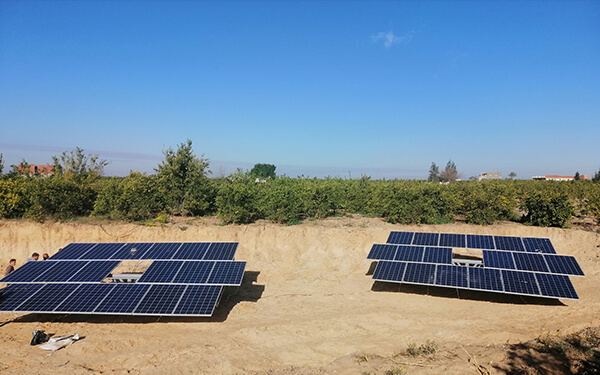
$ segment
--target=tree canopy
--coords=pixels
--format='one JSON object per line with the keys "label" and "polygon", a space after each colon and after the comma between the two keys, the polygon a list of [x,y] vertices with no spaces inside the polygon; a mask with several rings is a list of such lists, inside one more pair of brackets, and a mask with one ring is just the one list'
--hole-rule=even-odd
{"label": "tree canopy", "polygon": [[276,166],[272,164],[264,164],[260,163],[254,165],[250,172],[251,176],[258,178],[275,178],[276,176],[275,169],[276,171]]}

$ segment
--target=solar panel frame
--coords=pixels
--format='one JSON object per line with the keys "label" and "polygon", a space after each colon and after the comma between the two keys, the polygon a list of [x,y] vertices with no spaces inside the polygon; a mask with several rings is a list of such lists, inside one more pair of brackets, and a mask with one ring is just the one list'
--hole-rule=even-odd
{"label": "solar panel frame", "polygon": [[402,282],[406,283],[424,285],[435,285],[435,273],[437,265],[433,264],[425,263],[407,263]]}
{"label": "solar panel frame", "polygon": [[156,243],[150,248],[145,252],[142,259],[151,260],[170,260],[177,251],[181,247],[182,243],[166,242]]}
{"label": "solar panel frame", "polygon": [[28,283],[33,282],[42,275],[50,270],[61,262],[39,261],[29,261],[22,266],[18,268],[14,271],[0,280],[0,283]]}
{"label": "solar panel frame", "polygon": [[534,296],[541,296],[540,290],[534,272],[528,272],[508,270],[500,270],[502,275],[503,284],[505,292],[514,294]]}
{"label": "solar panel frame", "polygon": [[456,248],[466,248],[466,234],[440,233],[439,246],[445,247]]}
{"label": "solar panel frame", "polygon": [[501,270],[497,269],[474,267],[468,267],[469,277],[468,275],[469,283],[469,290],[475,290],[497,292],[504,292],[504,286],[502,281],[502,277]]}
{"label": "solar panel frame", "polygon": [[109,294],[116,286],[118,284],[112,283],[101,283],[97,284],[82,284],[58,305],[56,307],[52,312],[69,313],[81,313],[88,314],[95,310],[99,305]]}
{"label": "solar panel frame", "polygon": [[403,261],[422,262],[423,258],[425,247],[421,246],[401,245],[399,244],[395,255],[394,260],[399,261]]}
{"label": "solar panel frame", "polygon": [[186,261],[158,260],[152,263],[138,280],[137,283],[146,283],[150,284],[165,283],[171,283],[185,262]]}
{"label": "solar panel frame", "polygon": [[206,284],[208,279],[212,272],[217,262],[215,261],[184,261],[183,265],[179,269],[177,273],[174,277],[172,281],[173,284]]}
{"label": "solar panel frame", "polygon": [[414,237],[413,240],[412,245],[431,246],[438,246],[440,234],[438,233],[428,233],[416,232]]}
{"label": "solar panel frame", "polygon": [[152,248],[156,243],[125,243],[120,249],[108,258],[110,260],[141,260],[145,258],[145,255],[151,247]]}
{"label": "solar panel frame", "polygon": [[238,246],[238,242],[220,242],[218,243],[211,243],[210,247],[207,250],[202,260],[233,260]]}
{"label": "solar panel frame", "polygon": [[511,269],[517,269],[513,256],[512,252],[503,251],[487,250],[482,250],[483,256],[483,264],[485,268]]}
{"label": "solar panel frame", "polygon": [[415,232],[392,231],[388,237],[387,243],[394,244],[403,244],[408,245],[412,243],[415,233]]}
{"label": "solar panel frame", "polygon": [[407,263],[406,262],[388,261],[381,261],[377,263],[377,264],[373,274],[373,279],[377,281],[387,281],[402,282]]}
{"label": "solar panel frame", "polygon": [[159,315],[161,316],[172,315],[180,300],[185,292],[188,285],[162,284],[153,284],[137,306],[134,311],[135,315]]}
{"label": "solar panel frame", "polygon": [[246,261],[217,261],[208,278],[206,284],[215,284],[227,286],[239,286],[241,285],[246,265]]}
{"label": "solar panel frame", "polygon": [[89,251],[99,243],[71,243],[61,249],[55,254],[48,259],[53,261],[66,260],[71,260],[78,259]]}
{"label": "solar panel frame", "polygon": [[437,286],[457,288],[463,289],[468,288],[469,284],[468,277],[468,267],[455,266],[451,265],[442,264],[438,264],[436,269],[435,284]]}
{"label": "solar panel frame", "polygon": [[540,293],[544,296],[553,297],[563,299],[568,299],[577,300],[579,298],[568,276],[562,275],[539,273],[535,274],[540,289]]}
{"label": "solar panel frame", "polygon": [[557,274],[577,276],[585,276],[585,275],[582,269],[579,265],[576,259],[572,256],[552,254],[543,254],[543,257],[547,264],[549,269],[551,273]]}
{"label": "solar panel frame", "polygon": [[45,286],[45,284],[11,284],[0,291],[0,311],[13,311],[23,303],[31,298]]}
{"label": "solar panel frame", "polygon": [[[57,264],[52,266],[49,270],[43,273],[33,280],[33,282],[53,283],[60,282],[64,282],[70,279],[74,275],[82,269],[88,262],[74,260],[76,261],[67,261],[53,262]],[[42,263],[50,263],[50,261],[45,261]]]}
{"label": "solar panel frame", "polygon": [[423,262],[426,263],[449,264],[452,264],[452,249],[443,247],[426,247],[424,251],[423,258]]}
{"label": "solar panel frame", "polygon": [[172,257],[173,260],[200,260],[204,258],[208,249],[212,244],[209,242],[199,242],[195,243],[183,243],[176,253]]}
{"label": "solar panel frame", "polygon": [[550,271],[542,254],[531,253],[523,252],[513,252],[512,254],[514,259],[517,270],[529,271],[542,272],[549,273]]}
{"label": "solar panel frame", "polygon": [[77,259],[84,260],[105,260],[110,258],[114,254],[118,252],[120,248],[121,248],[126,244],[122,243],[101,243],[91,249],[80,257]]}
{"label": "solar panel frame", "polygon": [[15,312],[29,312],[34,311],[38,313],[52,313],[57,306],[77,289],[82,284],[46,284],[28,299],[13,310]]}
{"label": "solar panel frame", "polygon": [[494,236],[494,241],[496,250],[500,250],[515,251],[525,252],[525,248],[523,243],[520,237],[508,236]]}
{"label": "solar panel frame", "polygon": [[494,240],[493,236],[489,235],[477,235],[467,234],[466,248],[477,249],[485,249],[494,250],[495,248]]}
{"label": "solar panel frame", "polygon": [[114,288],[111,289],[106,296],[96,307],[92,312],[95,314],[131,315],[142,299],[146,295],[152,284],[124,283],[122,284],[115,284]]}
{"label": "solar panel frame", "polygon": [[221,285],[188,285],[186,289],[174,310],[173,310],[172,315],[181,316],[212,316],[220,298],[223,288]]}
{"label": "solar panel frame", "polygon": [[70,282],[87,283],[96,282],[100,282],[106,278],[112,270],[114,270],[120,263],[120,261],[90,261],[85,264],[79,271],[71,276],[67,281]]}
{"label": "solar panel frame", "polygon": [[366,259],[375,260],[393,260],[396,254],[399,245],[385,244],[374,244],[371,249]]}
{"label": "solar panel frame", "polygon": [[525,250],[528,252],[539,252],[547,254],[556,254],[556,251],[553,246],[551,242],[548,238],[541,238],[524,237],[522,240],[525,246]]}

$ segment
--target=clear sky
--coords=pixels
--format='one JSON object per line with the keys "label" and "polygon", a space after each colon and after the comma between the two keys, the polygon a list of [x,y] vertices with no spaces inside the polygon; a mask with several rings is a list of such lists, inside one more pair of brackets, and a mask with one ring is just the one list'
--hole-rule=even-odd
{"label": "clear sky", "polygon": [[256,163],[276,164],[278,174],[351,177],[367,174],[375,178],[425,178],[432,161],[443,167],[452,158],[465,178],[486,171],[516,172],[521,179],[540,174],[592,174],[600,168],[600,1],[288,1],[5,1],[0,1],[0,153],[4,153],[5,169],[24,158],[31,164],[49,164],[51,156],[78,147],[110,161],[105,175],[125,175],[131,170],[152,173],[163,157],[162,151],[191,139],[195,152],[210,159],[213,175],[230,174],[237,166],[248,170]]}

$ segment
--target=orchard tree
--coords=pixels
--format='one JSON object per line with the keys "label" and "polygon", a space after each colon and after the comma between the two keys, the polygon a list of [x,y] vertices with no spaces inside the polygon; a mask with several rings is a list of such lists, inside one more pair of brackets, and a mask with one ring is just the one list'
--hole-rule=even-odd
{"label": "orchard tree", "polygon": [[276,176],[275,169],[276,171],[276,166],[272,164],[262,164],[258,163],[260,164],[255,164],[251,171],[250,172],[251,176],[258,178],[266,179],[267,178],[275,178]]}
{"label": "orchard tree", "polygon": [[515,179],[517,177],[517,173],[513,172],[510,172],[508,176],[510,177],[508,178],[512,180]]}
{"label": "orchard tree", "polygon": [[574,176],[574,181],[578,181],[581,180],[580,173],[577,171]]}
{"label": "orchard tree", "polygon": [[594,175],[592,179],[593,182],[598,183],[600,182],[600,168]]}
{"label": "orchard tree", "polygon": [[444,170],[440,173],[441,181],[446,182],[455,182],[460,176],[457,169],[456,164],[451,160],[449,160]]}
{"label": "orchard tree", "polygon": [[97,180],[103,174],[104,168],[109,162],[103,159],[99,159],[99,155],[85,154],[83,149],[76,147],[76,150],[65,151],[60,155],[52,157],[53,163],[54,178],[62,178],[68,180],[72,180],[77,183],[91,183]]}
{"label": "orchard tree", "polygon": [[440,174],[439,167],[434,163],[436,162],[432,162],[431,167],[430,165],[428,180],[430,182],[439,182],[441,178],[440,179]]}

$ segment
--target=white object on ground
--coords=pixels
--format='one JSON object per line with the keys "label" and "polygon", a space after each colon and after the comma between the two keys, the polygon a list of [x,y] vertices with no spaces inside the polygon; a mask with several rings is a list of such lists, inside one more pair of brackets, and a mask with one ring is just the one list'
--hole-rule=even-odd
{"label": "white object on ground", "polygon": [[49,339],[49,341],[39,346],[40,349],[48,350],[53,352],[58,350],[71,344],[80,339],[78,334],[62,337],[53,337]]}

